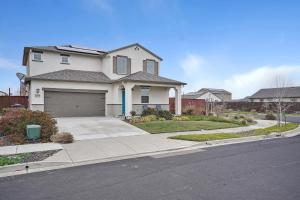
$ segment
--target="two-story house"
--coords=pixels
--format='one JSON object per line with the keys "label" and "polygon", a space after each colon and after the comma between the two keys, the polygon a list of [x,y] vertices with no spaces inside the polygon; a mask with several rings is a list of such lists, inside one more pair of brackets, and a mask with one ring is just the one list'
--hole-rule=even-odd
{"label": "two-story house", "polygon": [[130,116],[130,111],[135,111],[139,114],[144,108],[151,107],[165,110],[169,110],[169,89],[175,88],[176,107],[176,114],[181,114],[181,88],[185,83],[160,76],[160,63],[163,59],[141,45],[137,43],[109,51],[80,47],[71,45],[55,46],[41,46],[25,47],[23,55],[23,65],[27,67],[26,78],[26,82],[28,90],[29,102],[29,109],[34,110],[45,111],[56,117],[100,116],[117,116],[121,115]]}

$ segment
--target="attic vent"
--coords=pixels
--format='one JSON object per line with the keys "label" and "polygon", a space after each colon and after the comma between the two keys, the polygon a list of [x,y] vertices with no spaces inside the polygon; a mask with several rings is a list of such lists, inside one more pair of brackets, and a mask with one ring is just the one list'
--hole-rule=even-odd
{"label": "attic vent", "polygon": [[135,51],[139,51],[139,47],[137,46],[133,49],[135,49]]}

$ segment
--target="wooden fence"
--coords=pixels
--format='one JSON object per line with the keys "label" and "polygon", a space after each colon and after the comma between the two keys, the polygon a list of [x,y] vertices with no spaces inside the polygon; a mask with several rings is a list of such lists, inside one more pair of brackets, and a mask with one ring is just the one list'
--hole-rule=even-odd
{"label": "wooden fence", "polygon": [[[224,105],[226,109],[229,109],[241,111],[249,111],[264,112],[269,111],[276,110],[276,105],[275,103],[257,102],[226,102],[224,103],[218,103]],[[300,102],[290,102],[284,104],[289,104],[287,111],[288,113],[299,112],[300,110]]]}
{"label": "wooden fence", "polygon": [[28,106],[28,97],[26,96],[0,96],[0,109],[11,107],[16,104],[19,104],[27,108]]}
{"label": "wooden fence", "polygon": [[[188,111],[186,110],[192,109],[194,114],[205,114],[205,108],[206,104],[204,99],[182,99],[182,113],[186,113]],[[175,98],[169,98],[169,106],[170,112],[175,113]]]}

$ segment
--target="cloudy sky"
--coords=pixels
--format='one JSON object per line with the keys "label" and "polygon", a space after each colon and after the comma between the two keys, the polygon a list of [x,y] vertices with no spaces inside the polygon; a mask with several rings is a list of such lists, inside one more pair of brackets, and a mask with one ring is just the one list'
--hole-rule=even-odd
{"label": "cloudy sky", "polygon": [[0,90],[8,91],[9,86],[15,90],[18,86],[18,80],[14,73],[19,72],[24,72],[25,68],[21,66],[23,46],[74,44],[108,50],[132,43],[138,42],[161,56],[164,60],[161,65],[161,75],[189,83],[184,89],[185,93],[205,87],[224,88],[232,92],[234,98],[240,98],[250,95],[260,88],[270,87],[274,86],[274,77],[280,75],[287,79],[290,85],[300,85],[300,1],[282,0],[253,0],[249,1],[239,0],[136,0],[129,1],[121,0],[31,0],[23,1],[12,0],[1,2],[0,13]]}

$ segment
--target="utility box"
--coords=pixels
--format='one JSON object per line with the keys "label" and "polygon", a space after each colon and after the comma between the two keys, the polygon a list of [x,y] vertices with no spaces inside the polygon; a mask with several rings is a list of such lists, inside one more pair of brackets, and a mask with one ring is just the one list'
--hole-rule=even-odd
{"label": "utility box", "polygon": [[26,126],[27,132],[27,138],[31,140],[39,139],[40,137],[41,126],[39,125],[28,125]]}

